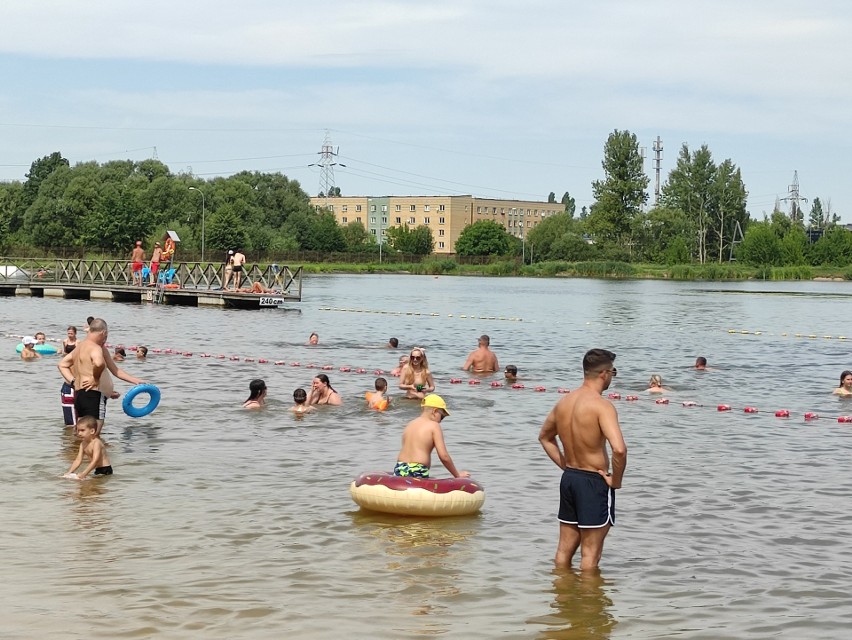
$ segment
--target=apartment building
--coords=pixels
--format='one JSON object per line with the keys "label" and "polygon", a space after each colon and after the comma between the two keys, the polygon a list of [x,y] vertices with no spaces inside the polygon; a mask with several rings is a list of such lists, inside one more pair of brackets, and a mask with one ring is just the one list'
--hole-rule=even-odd
{"label": "apartment building", "polygon": [[311,203],[317,211],[327,207],[334,215],[339,224],[344,225],[354,222],[362,224],[377,240],[385,241],[387,228],[407,224],[411,227],[425,225],[431,229],[435,243],[434,250],[436,254],[453,254],[458,237],[466,226],[480,220],[492,220],[502,225],[511,235],[522,237],[547,217],[564,211],[564,206],[560,203],[479,198],[468,195],[453,196],[439,195],[435,196],[390,196],[376,197],[364,196],[342,197],[312,197]]}

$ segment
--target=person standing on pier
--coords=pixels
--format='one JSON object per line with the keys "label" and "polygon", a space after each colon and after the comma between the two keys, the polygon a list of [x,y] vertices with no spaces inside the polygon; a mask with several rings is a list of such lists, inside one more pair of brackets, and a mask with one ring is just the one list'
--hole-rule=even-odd
{"label": "person standing on pier", "polygon": [[141,241],[136,241],[134,249],[132,250],[131,259],[131,265],[132,281],[134,285],[142,286],[142,271],[144,264],[144,251]]}
{"label": "person standing on pier", "polygon": [[246,256],[242,253],[242,249],[237,249],[233,257],[232,268],[235,287],[235,290],[239,290],[241,286],[245,262],[246,262]]}
{"label": "person standing on pier", "polygon": [[156,242],[155,245],[150,264],[150,284],[153,285],[156,281],[160,263],[162,256],[162,251],[160,242]]}

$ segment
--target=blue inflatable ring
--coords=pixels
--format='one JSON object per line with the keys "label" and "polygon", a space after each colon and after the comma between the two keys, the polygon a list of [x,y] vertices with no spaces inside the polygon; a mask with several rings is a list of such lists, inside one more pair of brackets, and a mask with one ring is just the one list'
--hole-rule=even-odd
{"label": "blue inflatable ring", "polygon": [[[122,407],[124,411],[128,416],[137,418],[146,416],[155,410],[159,403],[161,395],[159,388],[152,384],[141,384],[133,387],[125,394],[122,403]],[[148,393],[150,398],[148,404],[141,407],[137,407],[133,405],[133,401],[140,393]]]}
{"label": "blue inflatable ring", "polygon": [[[43,355],[52,355],[58,353],[59,348],[54,345],[46,343],[40,344],[38,343],[34,345],[34,350],[39,353]],[[16,347],[16,352],[21,353],[24,347],[23,343],[19,343]]]}

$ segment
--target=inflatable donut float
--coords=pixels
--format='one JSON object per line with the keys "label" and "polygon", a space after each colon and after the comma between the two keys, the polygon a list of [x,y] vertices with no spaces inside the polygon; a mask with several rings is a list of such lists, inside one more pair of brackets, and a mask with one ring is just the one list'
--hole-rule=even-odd
{"label": "inflatable donut float", "polygon": [[[32,346],[36,352],[42,355],[52,355],[58,353],[59,350],[57,346],[51,344],[45,343],[37,343]],[[24,347],[23,343],[18,343],[16,347],[16,352],[19,353],[23,352]]]}
{"label": "inflatable donut float", "polygon": [[350,484],[350,493],[354,502],[363,508],[379,512],[406,515],[431,516],[449,516],[473,514],[480,510],[485,500],[485,494],[482,486],[470,478],[425,479],[395,476],[384,472],[369,472],[361,475]]}

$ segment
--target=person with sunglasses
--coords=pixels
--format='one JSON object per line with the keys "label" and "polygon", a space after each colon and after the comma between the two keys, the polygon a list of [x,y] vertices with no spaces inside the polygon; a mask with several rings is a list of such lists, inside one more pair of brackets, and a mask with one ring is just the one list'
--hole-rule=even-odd
{"label": "person with sunglasses", "polygon": [[[556,567],[569,568],[578,547],[581,553],[580,570],[597,570],[607,534],[615,522],[615,490],[621,488],[627,461],[627,448],[622,435],[615,406],[602,396],[618,372],[613,365],[616,355],[604,349],[592,349],[585,354],[583,361],[584,379],[581,387],[558,401],[545,420],[539,436],[539,441],[547,454],[563,471],[560,485],[559,538],[555,559]],[[607,442],[612,452],[611,466],[607,448]]]}
{"label": "person with sunglasses", "polygon": [[401,368],[399,388],[406,391],[406,398],[422,400],[427,394],[433,392],[435,388],[434,380],[428,366],[428,362],[424,349],[415,347],[410,353],[407,364]]}

